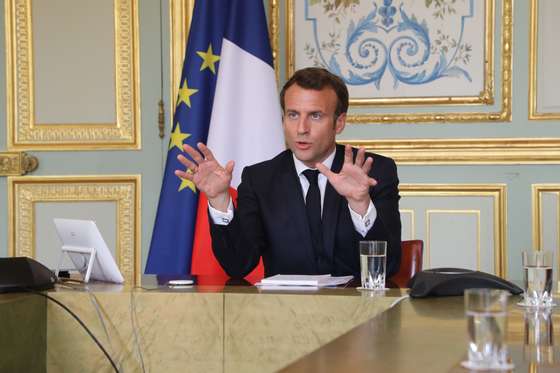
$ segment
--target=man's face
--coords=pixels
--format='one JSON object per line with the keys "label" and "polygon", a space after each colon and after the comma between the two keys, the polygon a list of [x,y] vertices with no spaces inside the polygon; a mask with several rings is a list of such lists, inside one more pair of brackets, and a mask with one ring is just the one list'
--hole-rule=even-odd
{"label": "man's face", "polygon": [[304,89],[295,84],[286,90],[284,98],[284,111],[283,124],[285,139],[289,147],[296,157],[308,167],[315,168],[315,164],[324,160],[335,149],[335,136],[343,131],[345,124],[345,112],[335,119],[335,112],[337,101],[337,96],[333,89],[329,87],[319,90]]}

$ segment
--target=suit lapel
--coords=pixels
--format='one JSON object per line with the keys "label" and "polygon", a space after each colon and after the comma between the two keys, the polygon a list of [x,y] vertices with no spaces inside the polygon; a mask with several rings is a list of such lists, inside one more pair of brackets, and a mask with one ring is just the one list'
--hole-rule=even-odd
{"label": "suit lapel", "polygon": [[303,242],[299,242],[294,246],[300,250],[305,250],[311,265],[316,266],[309,225],[307,219],[307,213],[305,207],[305,202],[300,181],[296,171],[291,152],[288,151],[282,162],[282,170],[279,182],[284,195],[282,197],[288,211],[293,211],[293,228],[298,231],[296,236],[303,237]]}
{"label": "suit lapel", "polygon": [[[342,197],[339,195],[329,182],[327,182],[323,206],[322,220],[323,234],[323,244],[328,258],[332,260],[334,248],[336,229]],[[340,172],[343,164],[344,154],[344,147],[339,145],[336,146],[336,151],[331,170],[336,173]]]}

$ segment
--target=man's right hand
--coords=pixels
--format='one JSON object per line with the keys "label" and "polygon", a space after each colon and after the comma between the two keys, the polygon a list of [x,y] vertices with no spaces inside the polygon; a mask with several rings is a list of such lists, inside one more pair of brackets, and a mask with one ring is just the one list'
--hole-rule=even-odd
{"label": "man's right hand", "polygon": [[230,160],[223,168],[214,157],[209,148],[202,143],[197,143],[198,151],[187,144],[183,144],[183,150],[193,159],[191,161],[181,154],[176,158],[188,169],[185,171],[175,169],[175,173],[178,177],[192,181],[199,190],[205,193],[211,206],[216,209],[221,211],[226,212],[229,204],[230,196],[228,190],[231,182],[234,165],[234,161]]}

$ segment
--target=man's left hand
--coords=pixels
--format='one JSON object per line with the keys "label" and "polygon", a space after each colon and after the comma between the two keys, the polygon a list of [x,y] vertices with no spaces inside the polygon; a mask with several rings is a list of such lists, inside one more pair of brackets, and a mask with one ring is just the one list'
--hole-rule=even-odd
{"label": "man's left hand", "polygon": [[350,145],[345,145],[344,163],[340,172],[336,174],[321,163],[316,163],[316,168],[324,175],[325,175],[330,183],[339,194],[347,199],[351,209],[362,216],[366,214],[371,199],[369,193],[369,188],[375,186],[378,182],[373,178],[369,177],[368,174],[373,164],[373,157],[365,157],[365,149],[360,147],[354,161],[353,158],[352,149]]}

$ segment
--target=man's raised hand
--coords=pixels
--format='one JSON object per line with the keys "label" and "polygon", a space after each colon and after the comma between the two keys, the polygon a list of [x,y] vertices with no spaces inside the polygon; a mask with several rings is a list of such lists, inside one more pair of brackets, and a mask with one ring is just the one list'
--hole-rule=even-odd
{"label": "man's raised hand", "polygon": [[336,174],[321,163],[316,164],[317,169],[326,176],[330,183],[339,194],[347,199],[352,210],[363,216],[367,211],[371,199],[369,193],[369,188],[376,185],[377,181],[368,175],[373,164],[373,157],[365,157],[365,149],[360,147],[354,161],[350,145],[345,145],[344,163],[340,172]]}
{"label": "man's raised hand", "polygon": [[184,171],[175,169],[175,173],[178,177],[192,181],[199,190],[206,194],[208,200],[213,207],[221,211],[226,211],[229,203],[229,194],[228,190],[231,182],[234,165],[234,161],[230,160],[223,168],[214,157],[210,149],[202,143],[197,143],[197,150],[187,144],[183,144],[183,150],[193,159],[190,160],[181,154],[176,158],[188,169]]}

